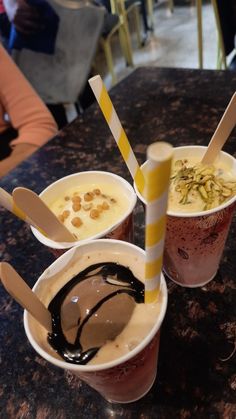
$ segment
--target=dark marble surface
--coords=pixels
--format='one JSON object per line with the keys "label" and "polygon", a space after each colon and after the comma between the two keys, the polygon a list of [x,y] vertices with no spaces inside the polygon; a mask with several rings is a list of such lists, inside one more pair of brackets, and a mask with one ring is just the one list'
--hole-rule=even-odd
{"label": "dark marble surface", "polygon": [[[104,401],[100,395],[78,380],[49,364],[36,354],[29,344],[24,333],[21,308],[0,288],[0,418],[54,418],[102,418],[168,418],[190,418],[231,419],[236,418],[236,376],[235,331],[236,222],[234,218],[218,274],[207,286],[197,289],[184,289],[168,281],[169,297],[168,308],[162,331],[158,372],[158,376],[152,390],[140,401],[127,405],[112,405]],[[168,141],[174,145],[207,144],[216,127],[231,96],[236,89],[236,73],[192,70],[140,68],[112,90],[111,97],[140,164],[145,161],[146,146],[157,139]],[[52,182],[61,177],[81,170],[94,169],[112,171],[132,181],[98,106],[94,105],[86,113],[71,124],[33,156],[6,177],[0,180],[0,186],[11,192],[15,186],[24,186],[39,192]],[[10,262],[32,287],[39,275],[53,261],[53,257],[30,233],[29,228],[0,207],[1,226],[0,235],[0,259]],[[142,207],[138,203],[135,216],[135,243],[143,247],[144,221]],[[224,149],[236,156],[236,132],[234,132]]]}

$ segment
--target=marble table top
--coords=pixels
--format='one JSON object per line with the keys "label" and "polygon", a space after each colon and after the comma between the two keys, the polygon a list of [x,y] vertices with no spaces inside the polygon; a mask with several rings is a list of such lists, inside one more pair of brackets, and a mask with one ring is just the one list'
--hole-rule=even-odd
{"label": "marble table top", "polygon": [[[182,288],[167,279],[169,298],[167,313],[163,324],[157,378],[150,392],[140,401],[126,405],[109,404],[96,392],[70,374],[51,365],[33,351],[24,333],[21,308],[0,286],[0,418],[35,418],[40,419],[89,418],[156,418],[161,419],[192,418],[231,419],[236,418],[236,311],[235,307],[236,282],[236,221],[234,217],[218,273],[208,285],[195,289]],[[163,69],[144,67],[136,70],[110,91],[112,100],[140,164],[145,161],[146,146],[158,139],[170,142],[175,146],[196,144],[207,145],[236,87],[236,73],[228,71],[177,69]],[[17,186],[25,186],[39,193],[49,184],[65,175],[89,169],[111,171],[124,177],[132,183],[131,178],[97,104],[80,116],[37,152],[8,175],[0,180],[0,186],[10,192]],[[54,259],[53,255],[32,236],[29,227],[0,207],[0,259],[11,263],[32,287],[37,278]],[[135,244],[144,247],[144,216],[142,206],[138,203],[135,210]],[[234,130],[224,149],[236,157],[236,134]]]}

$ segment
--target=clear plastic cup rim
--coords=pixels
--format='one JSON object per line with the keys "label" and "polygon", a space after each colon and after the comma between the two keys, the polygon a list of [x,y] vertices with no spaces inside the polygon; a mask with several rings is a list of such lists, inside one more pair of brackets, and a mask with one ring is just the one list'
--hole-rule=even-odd
{"label": "clear plastic cup rim", "polygon": [[[211,215],[228,207],[236,201],[236,194],[229,200],[228,200],[219,206],[216,207],[209,210],[196,212],[179,212],[175,211],[167,210],[167,215],[170,216],[181,218],[193,218]],[[176,147],[174,148],[174,152],[177,150],[184,151],[182,150],[193,149],[202,151],[201,155],[203,156],[204,152],[205,151],[207,147],[203,146],[194,146],[189,145],[191,146],[184,146]],[[223,158],[223,156],[228,159],[226,160],[231,160],[232,168],[232,169],[236,174],[236,160],[234,157],[223,151],[220,151],[220,154]],[[138,190],[134,181],[133,186],[134,184],[134,189],[140,201],[146,204],[146,202]],[[145,168],[146,162],[144,162],[141,166],[141,168]]]}
{"label": "clear plastic cup rim", "polygon": [[[166,313],[168,296],[167,285],[163,273],[161,273],[161,278],[160,287],[162,291],[162,301],[157,323],[153,327],[143,341],[128,353],[112,361],[106,363],[94,365],[83,365],[68,363],[52,356],[46,350],[42,349],[32,336],[30,329],[28,320],[29,318],[29,312],[24,309],[23,319],[25,332],[29,341],[38,354],[51,363],[61,368],[77,372],[92,372],[109,369],[125,363],[142,351],[151,341],[153,339],[160,328]],[[139,255],[145,260],[145,251],[133,244],[118,240],[108,239],[98,239],[93,241],[81,244],[68,250],[49,266],[52,269],[59,264],[63,264],[63,260],[69,257],[74,252],[76,248],[87,246],[91,247],[92,246],[96,247],[97,244],[104,244],[109,247],[113,245],[120,245],[123,247],[131,248],[135,251],[138,251]],[[33,291],[37,290],[38,283],[43,280],[49,267],[48,267],[38,279],[32,289]]]}

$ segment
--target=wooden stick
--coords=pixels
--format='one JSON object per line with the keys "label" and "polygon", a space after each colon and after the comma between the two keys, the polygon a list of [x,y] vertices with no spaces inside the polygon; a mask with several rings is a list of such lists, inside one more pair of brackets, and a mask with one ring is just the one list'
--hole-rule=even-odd
{"label": "wooden stick", "polygon": [[47,206],[40,198],[37,194],[30,190],[22,187],[14,188],[13,195],[13,199],[16,204],[38,227],[42,231],[51,239],[55,241],[62,242],[75,242],[75,238],[64,225],[60,222],[56,216]]}
{"label": "wooden stick", "polygon": [[20,210],[21,209],[17,207],[14,202],[11,194],[6,191],[2,188],[0,188],[0,205],[1,205],[6,209],[15,215],[22,220],[30,225],[34,226],[36,228],[38,227],[34,225],[33,221],[28,218],[24,212]]}
{"label": "wooden stick", "polygon": [[236,124],[236,91],[230,101],[216,129],[216,130],[211,139],[206,152],[202,160],[202,164],[212,164],[225,143]]}
{"label": "wooden stick", "polygon": [[0,277],[3,284],[5,288],[11,296],[39,322],[48,332],[52,332],[52,325],[51,314],[49,311],[39,299],[35,293],[31,289],[23,279],[14,269],[11,265],[5,262],[0,262]]}

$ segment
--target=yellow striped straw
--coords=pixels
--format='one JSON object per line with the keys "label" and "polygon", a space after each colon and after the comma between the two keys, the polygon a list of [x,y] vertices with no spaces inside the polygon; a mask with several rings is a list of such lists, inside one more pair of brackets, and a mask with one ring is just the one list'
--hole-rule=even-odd
{"label": "yellow striped straw", "polygon": [[41,233],[45,235],[45,233],[33,223],[33,222],[15,203],[11,194],[10,194],[2,188],[0,188],[0,205],[2,206],[9,211],[28,224],[38,229]]}
{"label": "yellow striped straw", "polygon": [[145,240],[146,259],[145,268],[145,303],[151,303],[157,300],[159,294],[161,273],[163,257],[166,223],[166,217],[168,198],[168,191],[171,168],[173,149],[170,144],[162,142],[157,142],[150,145],[147,150],[147,157],[148,161],[145,168],[145,186],[143,195],[146,202],[146,217]]}
{"label": "yellow striped straw", "polygon": [[112,103],[105,86],[99,74],[88,80],[102,112],[106,120],[114,138],[121,153],[140,193],[142,194],[145,185],[145,181],[144,176],[131,147],[127,137]]}

